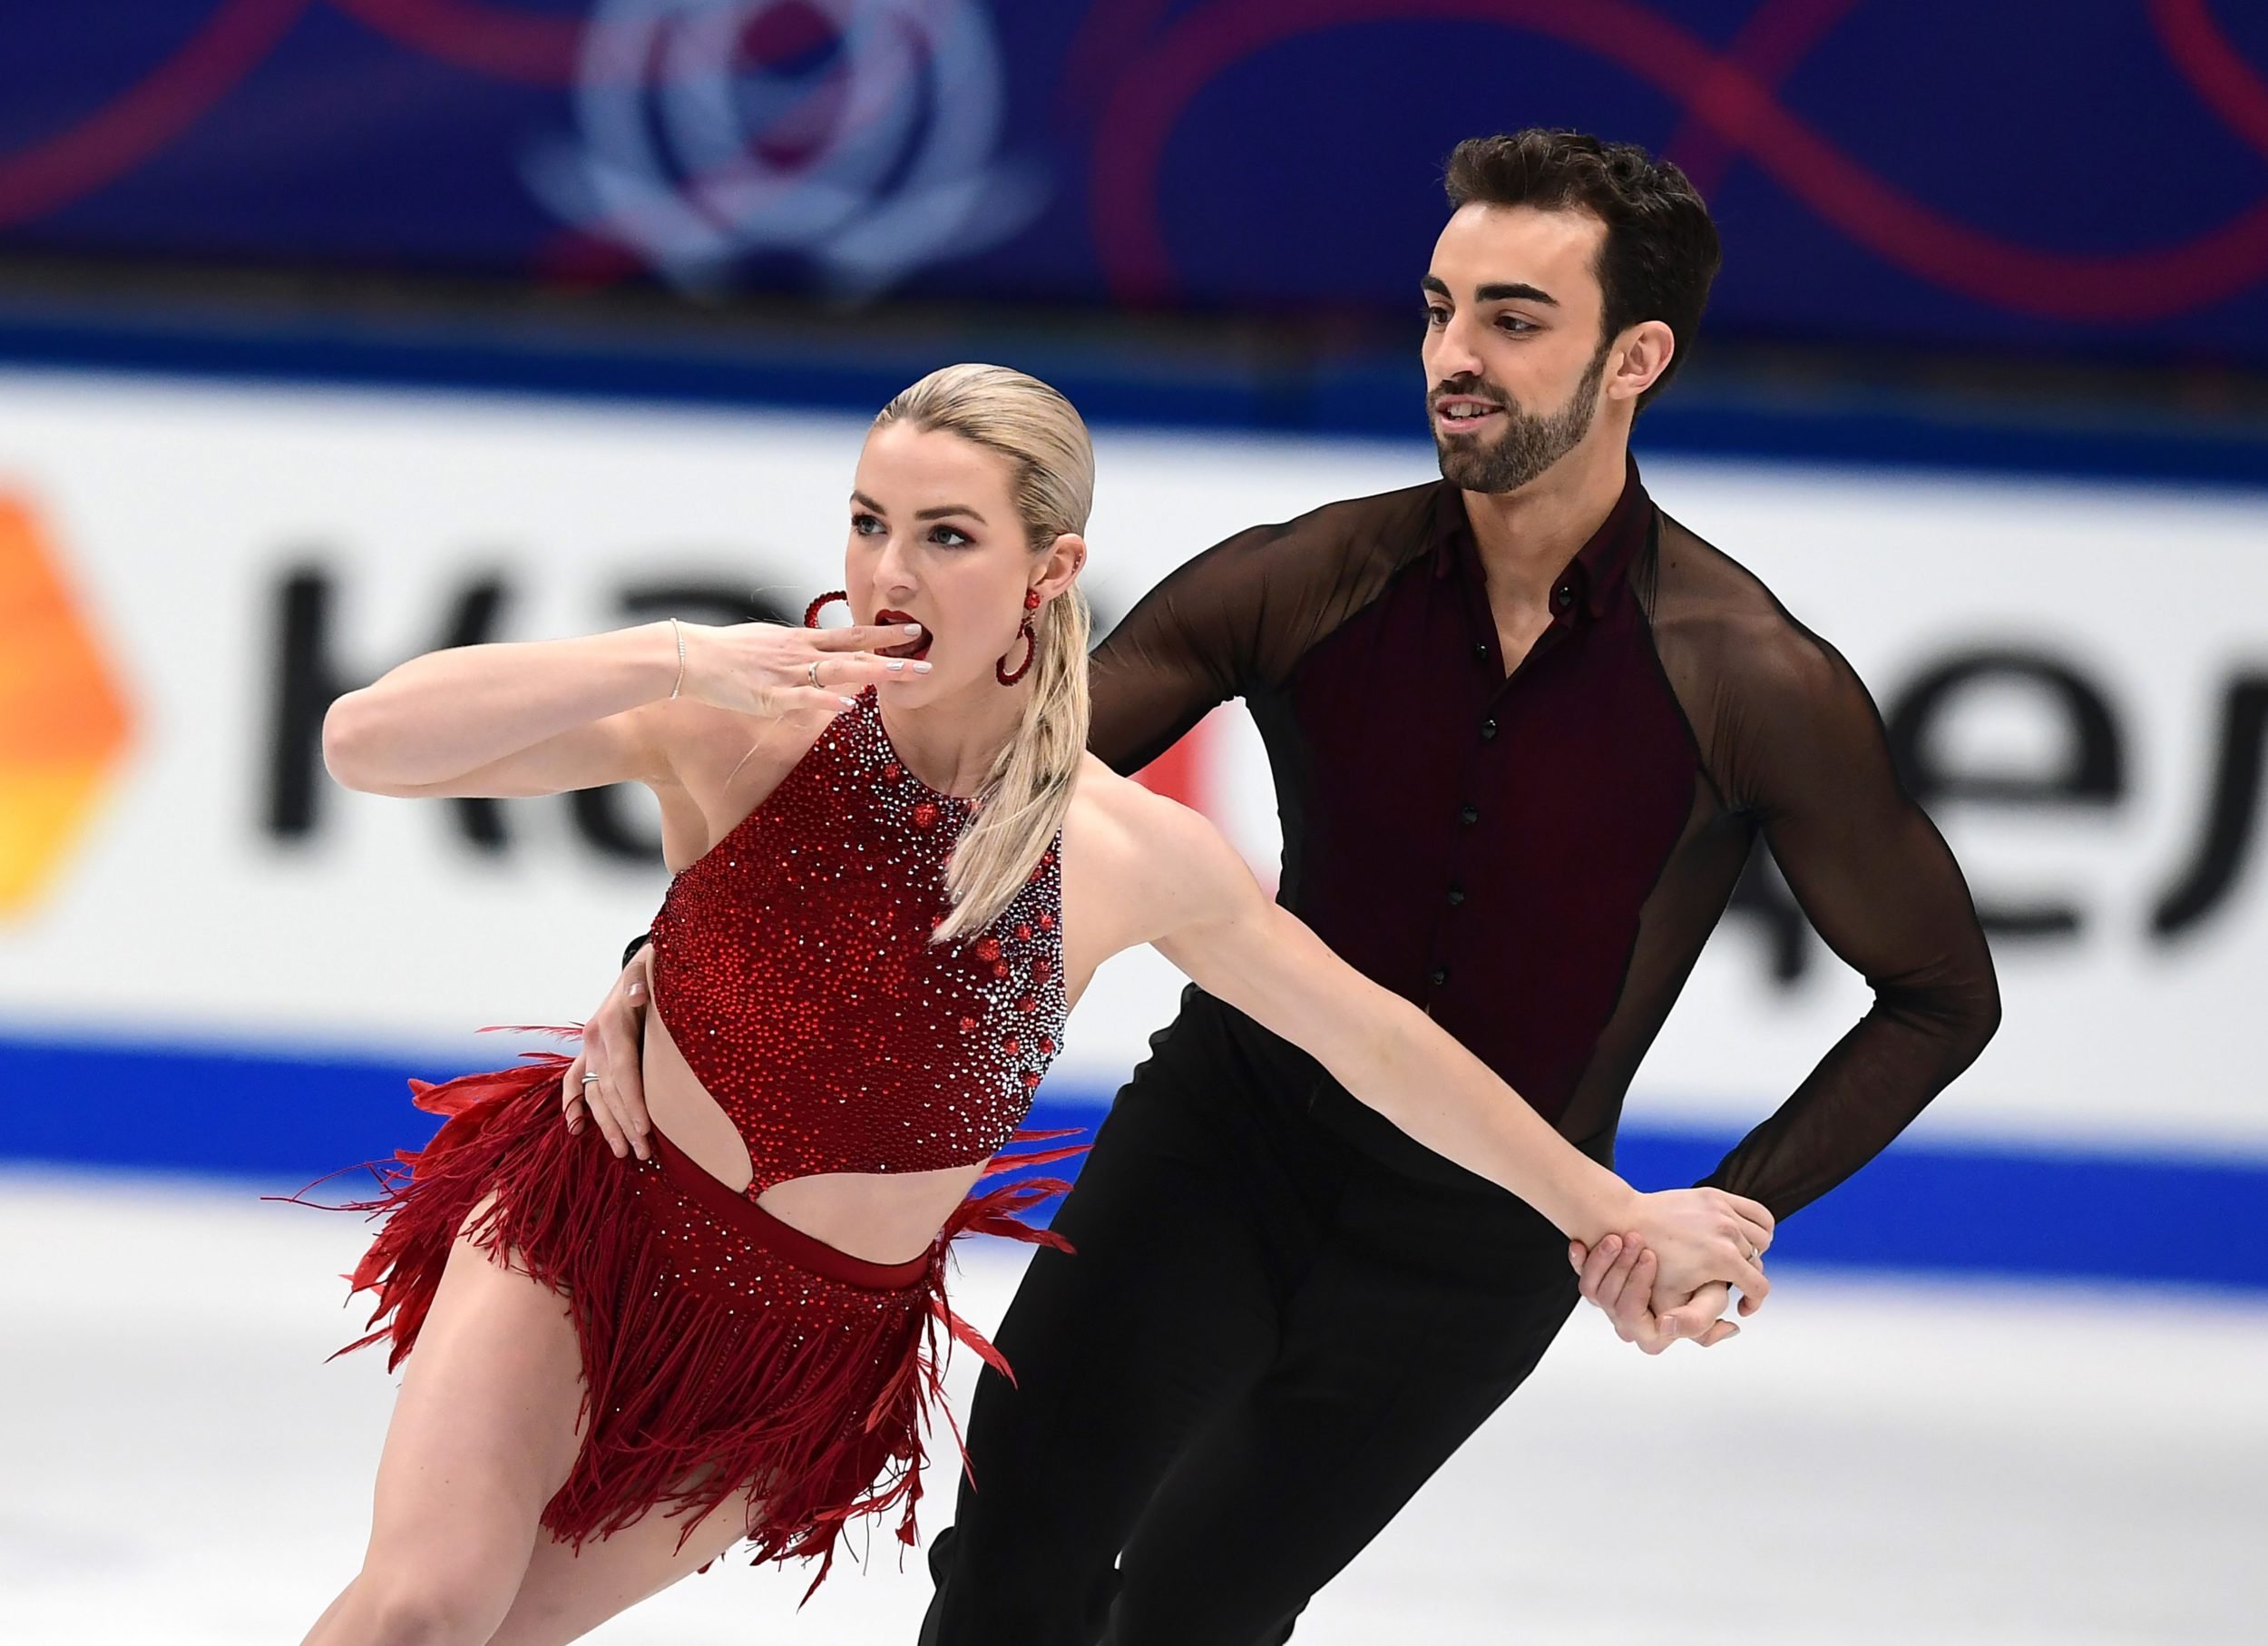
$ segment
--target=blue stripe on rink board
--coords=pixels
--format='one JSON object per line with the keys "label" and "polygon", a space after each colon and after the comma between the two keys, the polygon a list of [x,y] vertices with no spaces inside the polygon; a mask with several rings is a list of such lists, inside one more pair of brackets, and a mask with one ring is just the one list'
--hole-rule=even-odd
{"label": "blue stripe on rink board", "polygon": [[[1774,1254],[1785,1261],[1884,1269],[2109,1279],[2268,1289],[2268,1158],[2233,1161],[1935,1142],[1901,1144],[1785,1226]],[[456,1070],[417,1062],[0,1036],[0,1086],[8,1096],[0,1161],[247,1178],[267,1187],[296,1188],[324,1173],[421,1144],[438,1122],[410,1106],[405,1076],[443,1079]],[[1643,1189],[1695,1181],[1716,1164],[1730,1137],[1647,1129],[1627,1126],[1618,1145],[1618,1169]],[[1042,1092],[1030,1122],[1034,1127],[1093,1126],[1109,1092],[1076,1088]],[[540,1039],[499,1037],[496,1067]]]}

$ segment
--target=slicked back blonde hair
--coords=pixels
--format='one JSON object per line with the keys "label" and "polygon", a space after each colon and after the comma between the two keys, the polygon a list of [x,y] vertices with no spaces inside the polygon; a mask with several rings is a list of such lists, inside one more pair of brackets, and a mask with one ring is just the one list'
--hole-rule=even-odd
{"label": "slicked back blonde hair", "polygon": [[[953,907],[934,936],[942,943],[980,931],[999,917],[1026,882],[1061,826],[1085,750],[1090,716],[1086,669],[1092,619],[1076,582],[1033,614],[1032,684],[1018,730],[999,755],[979,795],[980,806],[955,845],[946,879]],[[1094,463],[1089,432],[1075,408],[1056,389],[1024,373],[993,365],[961,364],[934,371],[895,397],[875,418],[875,429],[895,423],[952,433],[1004,458],[1011,467],[1010,494],[1032,554],[1043,553],[1063,534],[1084,534],[1092,502]]]}

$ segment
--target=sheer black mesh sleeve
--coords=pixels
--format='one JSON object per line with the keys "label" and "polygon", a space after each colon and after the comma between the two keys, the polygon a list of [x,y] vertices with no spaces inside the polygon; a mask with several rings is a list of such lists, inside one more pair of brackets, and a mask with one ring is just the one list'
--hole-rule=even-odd
{"label": "sheer black mesh sleeve", "polygon": [[1325,506],[1286,524],[1253,527],[1219,543],[1173,572],[1146,595],[1092,653],[1090,676],[1093,707],[1089,749],[1122,775],[1138,770],[1161,754],[1215,707],[1233,697],[1249,697],[1285,681],[1305,650],[1376,593],[1396,569],[1427,546],[1438,487],[1428,485]]}
{"label": "sheer black mesh sleeve", "polygon": [[1965,881],[1939,831],[1896,779],[1878,712],[1856,674],[1834,650],[1781,613],[1724,659],[1739,707],[1713,760],[1729,801],[1756,818],[1802,909],[1833,953],[1866,977],[1876,996],[1872,1011],[1837,1043],[1777,1112],[1745,1137],[1706,1181],[1789,1214],[1827,1191],[1882,1150],[1980,1051],[1999,1024],[1999,1005],[1993,968]]}

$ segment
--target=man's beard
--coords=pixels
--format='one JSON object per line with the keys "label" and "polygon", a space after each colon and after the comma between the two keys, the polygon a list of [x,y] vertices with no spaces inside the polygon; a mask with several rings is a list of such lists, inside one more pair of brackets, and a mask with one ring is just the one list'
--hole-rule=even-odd
{"label": "man's beard", "polygon": [[1529,414],[1475,378],[1470,389],[1445,383],[1437,393],[1480,393],[1497,399],[1506,416],[1506,428],[1492,444],[1482,444],[1477,436],[1443,435],[1434,418],[1439,465],[1442,476],[1462,489],[1477,493],[1506,493],[1524,486],[1554,465],[1584,438],[1591,426],[1608,350],[1599,349],[1565,404],[1552,413]]}

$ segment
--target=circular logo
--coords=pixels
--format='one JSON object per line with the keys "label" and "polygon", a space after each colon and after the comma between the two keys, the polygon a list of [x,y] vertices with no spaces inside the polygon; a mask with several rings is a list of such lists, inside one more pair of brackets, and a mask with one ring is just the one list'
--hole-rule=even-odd
{"label": "circular logo", "polygon": [[884,289],[923,264],[992,247],[1029,224],[1046,199],[1037,171],[998,159],[1004,105],[1001,61],[989,20],[971,0],[602,0],[584,34],[576,95],[581,142],[541,152],[530,165],[530,183],[555,211],[586,231],[630,248],[681,285],[719,284],[734,263],[752,255],[788,252],[808,257],[839,294],[856,297]]}

